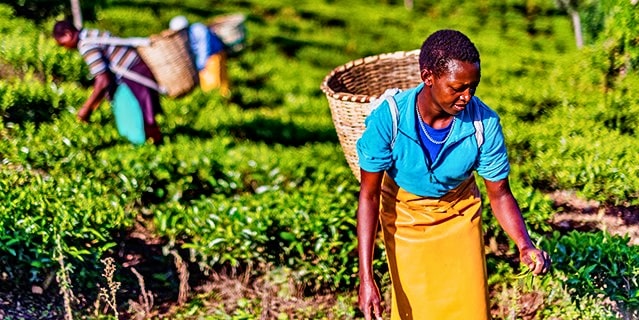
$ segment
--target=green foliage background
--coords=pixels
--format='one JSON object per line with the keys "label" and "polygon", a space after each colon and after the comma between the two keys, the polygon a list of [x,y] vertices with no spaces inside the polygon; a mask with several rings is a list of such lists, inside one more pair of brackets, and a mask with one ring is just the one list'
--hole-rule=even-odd
{"label": "green foliage background", "polygon": [[[229,99],[197,89],[181,99],[162,98],[164,113],[158,120],[166,137],[163,146],[132,146],[118,136],[108,104],[104,103],[89,125],[76,122],[75,113],[89,93],[90,80],[79,54],[57,47],[49,35],[54,18],[20,18],[14,8],[0,4],[0,66],[0,156],[1,160],[0,199],[0,258],[4,271],[17,283],[40,282],[58,268],[60,256],[71,266],[75,288],[83,292],[99,275],[100,258],[114,253],[118,235],[130,229],[139,217],[167,243],[165,250],[180,248],[204,270],[226,266],[271,266],[292,270],[290,275],[313,291],[347,293],[356,291],[355,212],[358,186],[343,158],[325,98],[318,85],[334,67],[364,56],[419,48],[426,36],[439,28],[456,28],[470,35],[482,54],[482,81],[476,94],[501,115],[512,164],[511,184],[535,240],[559,263],[551,275],[533,283],[532,290],[545,297],[538,313],[543,319],[566,314],[576,318],[603,319],[615,312],[635,312],[639,307],[636,262],[639,252],[623,238],[600,233],[554,233],[549,222],[555,211],[546,192],[570,189],[585,198],[615,205],[638,206],[639,174],[637,128],[639,121],[637,64],[637,13],[622,0],[609,7],[625,20],[605,18],[603,30],[586,50],[576,51],[569,19],[556,9],[552,1],[416,1],[413,11],[406,10],[399,1],[173,1],[96,1],[95,19],[85,21],[86,26],[106,29],[120,36],[145,36],[163,31],[173,15],[184,14],[192,21],[204,21],[219,14],[242,12],[247,16],[247,49],[228,61],[233,93]],[[496,290],[525,292],[511,276],[519,271],[507,257],[516,253],[486,206],[484,216],[486,237],[511,246],[506,256],[491,251],[488,256],[491,286]],[[381,242],[376,265],[381,281],[386,281]],[[518,310],[517,302],[495,299],[492,304]],[[617,304],[616,310],[600,301],[603,294]],[[618,265],[613,256],[623,256],[626,264]]]}

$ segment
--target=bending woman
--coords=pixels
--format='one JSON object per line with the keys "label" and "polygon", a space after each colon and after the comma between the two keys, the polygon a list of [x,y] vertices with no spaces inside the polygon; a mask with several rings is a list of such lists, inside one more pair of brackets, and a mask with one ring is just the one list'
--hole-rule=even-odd
{"label": "bending woman", "polygon": [[[161,112],[159,92],[130,79],[123,77],[116,78],[110,69],[114,66],[137,74],[155,82],[153,75],[148,67],[137,53],[135,48],[130,46],[109,44],[110,33],[94,29],[86,29],[78,30],[67,20],[56,22],[53,29],[53,36],[59,45],[69,49],[78,49],[88,67],[91,74],[94,78],[94,84],[92,92],[77,114],[78,119],[85,122],[89,121],[92,112],[99,107],[100,103],[106,98],[112,99],[117,85],[123,83],[129,87],[139,104],[142,114],[145,138],[152,139],[154,144],[161,144],[162,136],[154,116]],[[104,43],[90,42],[89,39],[104,39]],[[134,143],[140,143],[140,141],[130,141]]]}

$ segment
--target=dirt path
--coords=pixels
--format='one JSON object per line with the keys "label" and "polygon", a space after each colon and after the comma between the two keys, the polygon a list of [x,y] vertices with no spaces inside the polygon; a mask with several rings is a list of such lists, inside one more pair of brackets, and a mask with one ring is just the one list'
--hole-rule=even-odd
{"label": "dirt path", "polygon": [[576,196],[573,192],[563,191],[559,191],[549,195],[554,202],[556,207],[559,211],[554,215],[551,223],[557,228],[563,230],[576,230],[585,231],[604,230],[614,235],[629,235],[631,245],[639,245],[639,207],[611,206],[605,206],[596,201],[591,201],[584,200]]}

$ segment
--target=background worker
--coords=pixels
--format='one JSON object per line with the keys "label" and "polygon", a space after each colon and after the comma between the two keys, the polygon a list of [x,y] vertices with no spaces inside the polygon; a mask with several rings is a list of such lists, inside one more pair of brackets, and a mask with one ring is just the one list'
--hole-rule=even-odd
{"label": "background worker", "polygon": [[[159,93],[155,90],[125,77],[116,77],[110,69],[114,67],[137,74],[155,82],[155,78],[146,64],[137,53],[134,47],[128,46],[107,44],[111,33],[94,29],[83,29],[79,30],[69,21],[64,20],[56,22],[53,29],[53,36],[58,44],[69,49],[78,49],[94,78],[94,83],[92,92],[77,114],[79,120],[88,122],[93,111],[98,108],[101,102],[106,98],[112,99],[118,85],[125,84],[130,90],[139,104],[137,106],[142,112],[144,136],[141,140],[126,136],[133,143],[138,144],[152,138],[153,144],[160,144],[162,136],[155,119],[156,114],[161,112]],[[105,43],[90,42],[95,39],[101,39]]]}
{"label": "background worker", "polygon": [[224,44],[214,32],[208,26],[198,22],[189,24],[188,19],[183,16],[176,16],[170,20],[169,27],[172,30],[181,30],[188,27],[190,48],[194,58],[196,67],[199,73],[200,86],[204,92],[217,88],[223,96],[228,96],[230,93],[226,64],[226,54]]}

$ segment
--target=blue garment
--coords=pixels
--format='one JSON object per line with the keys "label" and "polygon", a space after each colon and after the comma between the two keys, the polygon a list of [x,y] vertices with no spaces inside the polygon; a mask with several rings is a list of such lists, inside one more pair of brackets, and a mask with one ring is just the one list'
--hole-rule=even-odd
{"label": "blue garment", "polygon": [[[427,197],[440,197],[456,187],[471,175],[474,169],[481,176],[490,181],[497,181],[507,178],[510,168],[499,116],[477,97],[473,97],[465,109],[456,116],[456,123],[449,138],[444,144],[432,164],[427,163],[416,128],[416,117],[415,108],[417,95],[423,88],[423,83],[416,87],[402,92],[394,96],[397,102],[399,119],[398,124],[398,133],[392,151],[390,145],[392,137],[392,120],[388,102],[384,101],[365,119],[366,129],[356,144],[360,167],[365,171],[374,172],[386,171],[400,187],[414,194]],[[473,113],[479,108],[484,129],[484,142],[478,150],[473,121]]]}
{"label": "blue garment", "polygon": [[428,125],[429,124],[424,123],[417,118],[418,122],[416,125],[419,135],[421,144],[425,154],[428,159],[429,164],[433,162],[435,157],[438,155],[443,145],[444,144],[436,144],[429,140],[425,133],[420,125],[420,121],[422,123],[424,128],[428,133],[431,138],[437,141],[441,141],[444,140],[450,131],[453,124],[453,122],[449,123],[447,127],[440,129],[435,129]]}
{"label": "blue garment", "polygon": [[204,68],[209,57],[223,50],[224,46],[221,40],[212,32],[210,28],[203,24],[198,22],[199,23],[194,23],[189,26],[189,40],[191,49],[194,56],[196,66],[199,72]]}
{"label": "blue garment", "polygon": [[116,127],[120,135],[126,138],[132,143],[136,145],[142,145],[146,140],[146,136],[144,128],[144,123],[142,110],[139,102],[134,94],[126,83],[121,83],[115,92],[112,103],[112,111],[115,119]]}

